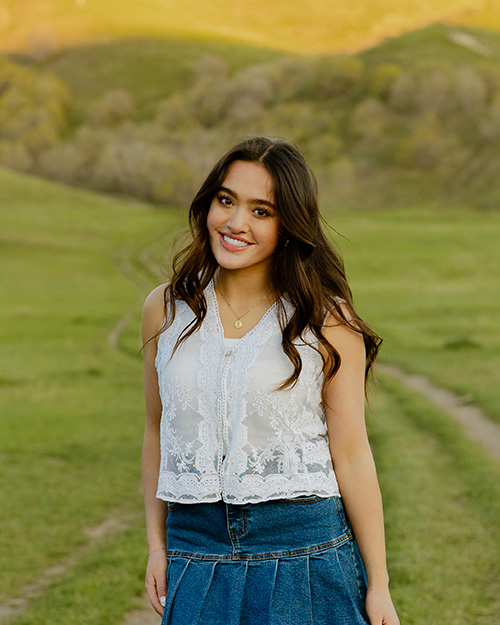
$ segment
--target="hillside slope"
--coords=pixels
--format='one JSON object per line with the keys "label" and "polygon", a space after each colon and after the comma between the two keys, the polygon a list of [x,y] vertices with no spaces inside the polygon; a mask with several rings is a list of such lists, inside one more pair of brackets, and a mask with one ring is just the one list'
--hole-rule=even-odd
{"label": "hillside slope", "polygon": [[324,0],[312,3],[307,0],[297,0],[292,3],[280,0],[271,3],[264,0],[259,0],[249,3],[220,0],[186,0],[177,3],[167,0],[109,0],[102,2],[95,0],[46,0],[42,3],[35,0],[3,1],[0,5],[0,51],[30,52],[39,55],[78,43],[138,37],[162,37],[174,35],[217,40],[245,42],[253,46],[308,53],[315,53],[357,50],[375,45],[383,39],[436,22],[454,22],[494,28],[500,27],[500,13],[489,0],[442,0],[438,3],[411,0],[401,3],[390,0],[366,0],[362,3],[331,3]]}

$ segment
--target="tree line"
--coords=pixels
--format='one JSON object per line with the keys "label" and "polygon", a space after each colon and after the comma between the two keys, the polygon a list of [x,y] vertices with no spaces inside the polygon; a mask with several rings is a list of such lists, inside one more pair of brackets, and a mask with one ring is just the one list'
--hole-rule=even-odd
{"label": "tree line", "polygon": [[0,57],[0,165],[98,191],[131,195],[161,204],[186,205],[214,157],[239,137],[257,133],[293,139],[306,155],[318,177],[323,193],[347,202],[370,180],[380,179],[428,182],[452,191],[466,187],[487,169],[499,164],[495,159],[500,138],[500,67],[492,61],[457,66],[439,60],[409,69],[390,62],[369,69],[359,56],[336,55],[301,59],[287,57],[231,73],[224,59],[214,56],[202,56],[195,65],[186,88],[157,103],[155,114],[148,120],[139,121],[133,95],[125,90],[106,91],[86,108],[82,119],[76,120],[74,99],[68,87],[58,78]]}

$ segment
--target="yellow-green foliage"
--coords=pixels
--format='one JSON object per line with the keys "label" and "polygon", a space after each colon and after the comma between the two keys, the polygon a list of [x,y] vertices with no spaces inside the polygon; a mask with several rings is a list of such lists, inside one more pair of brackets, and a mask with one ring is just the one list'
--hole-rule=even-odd
{"label": "yellow-green foliage", "polygon": [[71,96],[64,84],[52,75],[39,72],[19,66],[0,56],[0,163],[9,166],[23,170],[28,170],[32,167],[33,159],[42,151],[56,144],[61,138],[67,127],[68,113],[71,106]]}
{"label": "yellow-green foliage", "polygon": [[[445,194],[459,200],[466,198],[479,206],[498,206],[500,187],[496,173],[500,158],[500,66],[492,57],[489,61],[452,41],[453,28],[435,27],[384,45],[369,54],[296,57],[282,55],[267,61],[234,66],[234,55],[205,54],[209,47],[202,48],[196,60],[191,60],[181,86],[174,82],[168,96],[150,100],[146,110],[143,105],[149,82],[118,86],[118,73],[98,95],[80,101],[69,128],[67,121],[68,98],[44,97],[42,108],[25,94],[22,106],[15,108],[18,121],[8,120],[0,150],[3,163],[22,171],[32,171],[53,179],[108,192],[131,195],[162,203],[187,203],[213,156],[244,135],[261,134],[284,137],[296,141],[317,172],[326,195],[347,206],[388,206]],[[5,110],[14,115],[12,103],[24,93],[17,84],[4,93]],[[10,74],[24,76],[35,71],[9,64]],[[396,63],[393,49],[406,50],[407,57]],[[443,49],[446,53],[429,59],[428,49]],[[46,74],[37,81],[50,84]],[[109,73],[116,71],[113,58]],[[346,180],[338,172],[349,171]],[[28,129],[21,125],[29,119]]]}

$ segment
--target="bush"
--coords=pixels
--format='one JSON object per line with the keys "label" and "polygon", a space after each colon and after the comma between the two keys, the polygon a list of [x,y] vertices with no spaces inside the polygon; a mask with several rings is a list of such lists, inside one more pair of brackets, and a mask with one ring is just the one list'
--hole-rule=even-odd
{"label": "bush", "polygon": [[480,61],[475,67],[482,80],[486,90],[486,98],[488,103],[491,103],[500,93],[500,68],[498,65],[488,61]]}
{"label": "bush", "polygon": [[481,120],[479,126],[479,137],[482,142],[487,143],[493,143],[500,139],[500,94],[491,104],[488,108],[487,112]]}
{"label": "bush", "polygon": [[155,122],[159,129],[168,133],[191,129],[198,123],[188,109],[185,98],[177,93],[159,104],[156,111]]}
{"label": "bush", "polygon": [[113,128],[127,120],[130,120],[135,115],[135,106],[134,99],[128,91],[124,90],[114,90],[106,92],[101,98],[89,104],[88,119],[89,123],[94,126],[101,126]]}
{"label": "bush", "polygon": [[192,87],[202,83],[206,85],[215,82],[220,83],[226,81],[229,73],[229,66],[222,58],[212,54],[204,54],[192,65]]}
{"label": "bush", "polygon": [[71,105],[71,96],[69,91],[62,82],[52,76],[35,72],[19,66],[4,59],[0,59],[0,139],[6,139],[13,142],[22,144],[29,155],[35,157],[42,151],[54,145],[62,138],[68,127],[68,116]]}
{"label": "bush", "polygon": [[435,125],[428,125],[420,127],[416,130],[400,144],[400,147],[396,155],[396,163],[414,169],[429,171],[436,170],[442,163],[447,150],[446,140],[439,133]]}
{"label": "bush", "polygon": [[0,165],[20,171],[25,172],[30,172],[33,168],[33,157],[22,143],[18,141],[4,141],[0,141]]}
{"label": "bush", "polygon": [[377,67],[371,79],[369,87],[369,94],[382,101],[388,101],[395,81],[400,77],[404,70],[399,65],[390,63],[384,63]]}
{"label": "bush", "polygon": [[41,174],[51,179],[68,184],[77,185],[84,185],[88,182],[91,169],[91,165],[92,161],[76,142],[70,143],[61,143],[41,153],[38,159],[38,169]]}
{"label": "bush", "polygon": [[364,100],[355,107],[350,119],[350,123],[351,133],[356,137],[367,143],[372,144],[376,143],[382,137],[387,121],[387,114],[386,109],[380,100],[372,97]]}
{"label": "bush", "polygon": [[365,72],[364,65],[361,59],[348,56],[337,55],[333,56],[323,57],[312,63],[312,69],[310,97],[319,99],[336,97],[349,94],[355,88],[361,85],[365,78]]}
{"label": "bush", "polygon": [[390,89],[389,104],[396,112],[410,115],[431,112],[439,116],[444,116],[456,108],[455,75],[453,69],[445,65],[438,66],[425,66],[413,71],[400,74],[394,81]]}
{"label": "bush", "polygon": [[462,112],[469,116],[477,116],[483,111],[487,104],[488,90],[484,80],[480,73],[472,66],[463,66],[456,69],[456,84],[457,102]]}

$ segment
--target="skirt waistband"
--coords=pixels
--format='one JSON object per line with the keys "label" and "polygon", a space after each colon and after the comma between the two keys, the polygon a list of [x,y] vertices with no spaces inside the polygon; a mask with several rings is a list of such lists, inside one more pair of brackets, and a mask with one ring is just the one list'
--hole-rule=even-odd
{"label": "skirt waistband", "polygon": [[222,502],[187,504],[178,503],[170,504],[167,525],[168,556],[205,560],[260,560],[293,557],[324,551],[353,540],[352,530],[346,515],[341,498],[333,496],[325,498],[313,495],[291,499],[282,499],[241,505]]}

